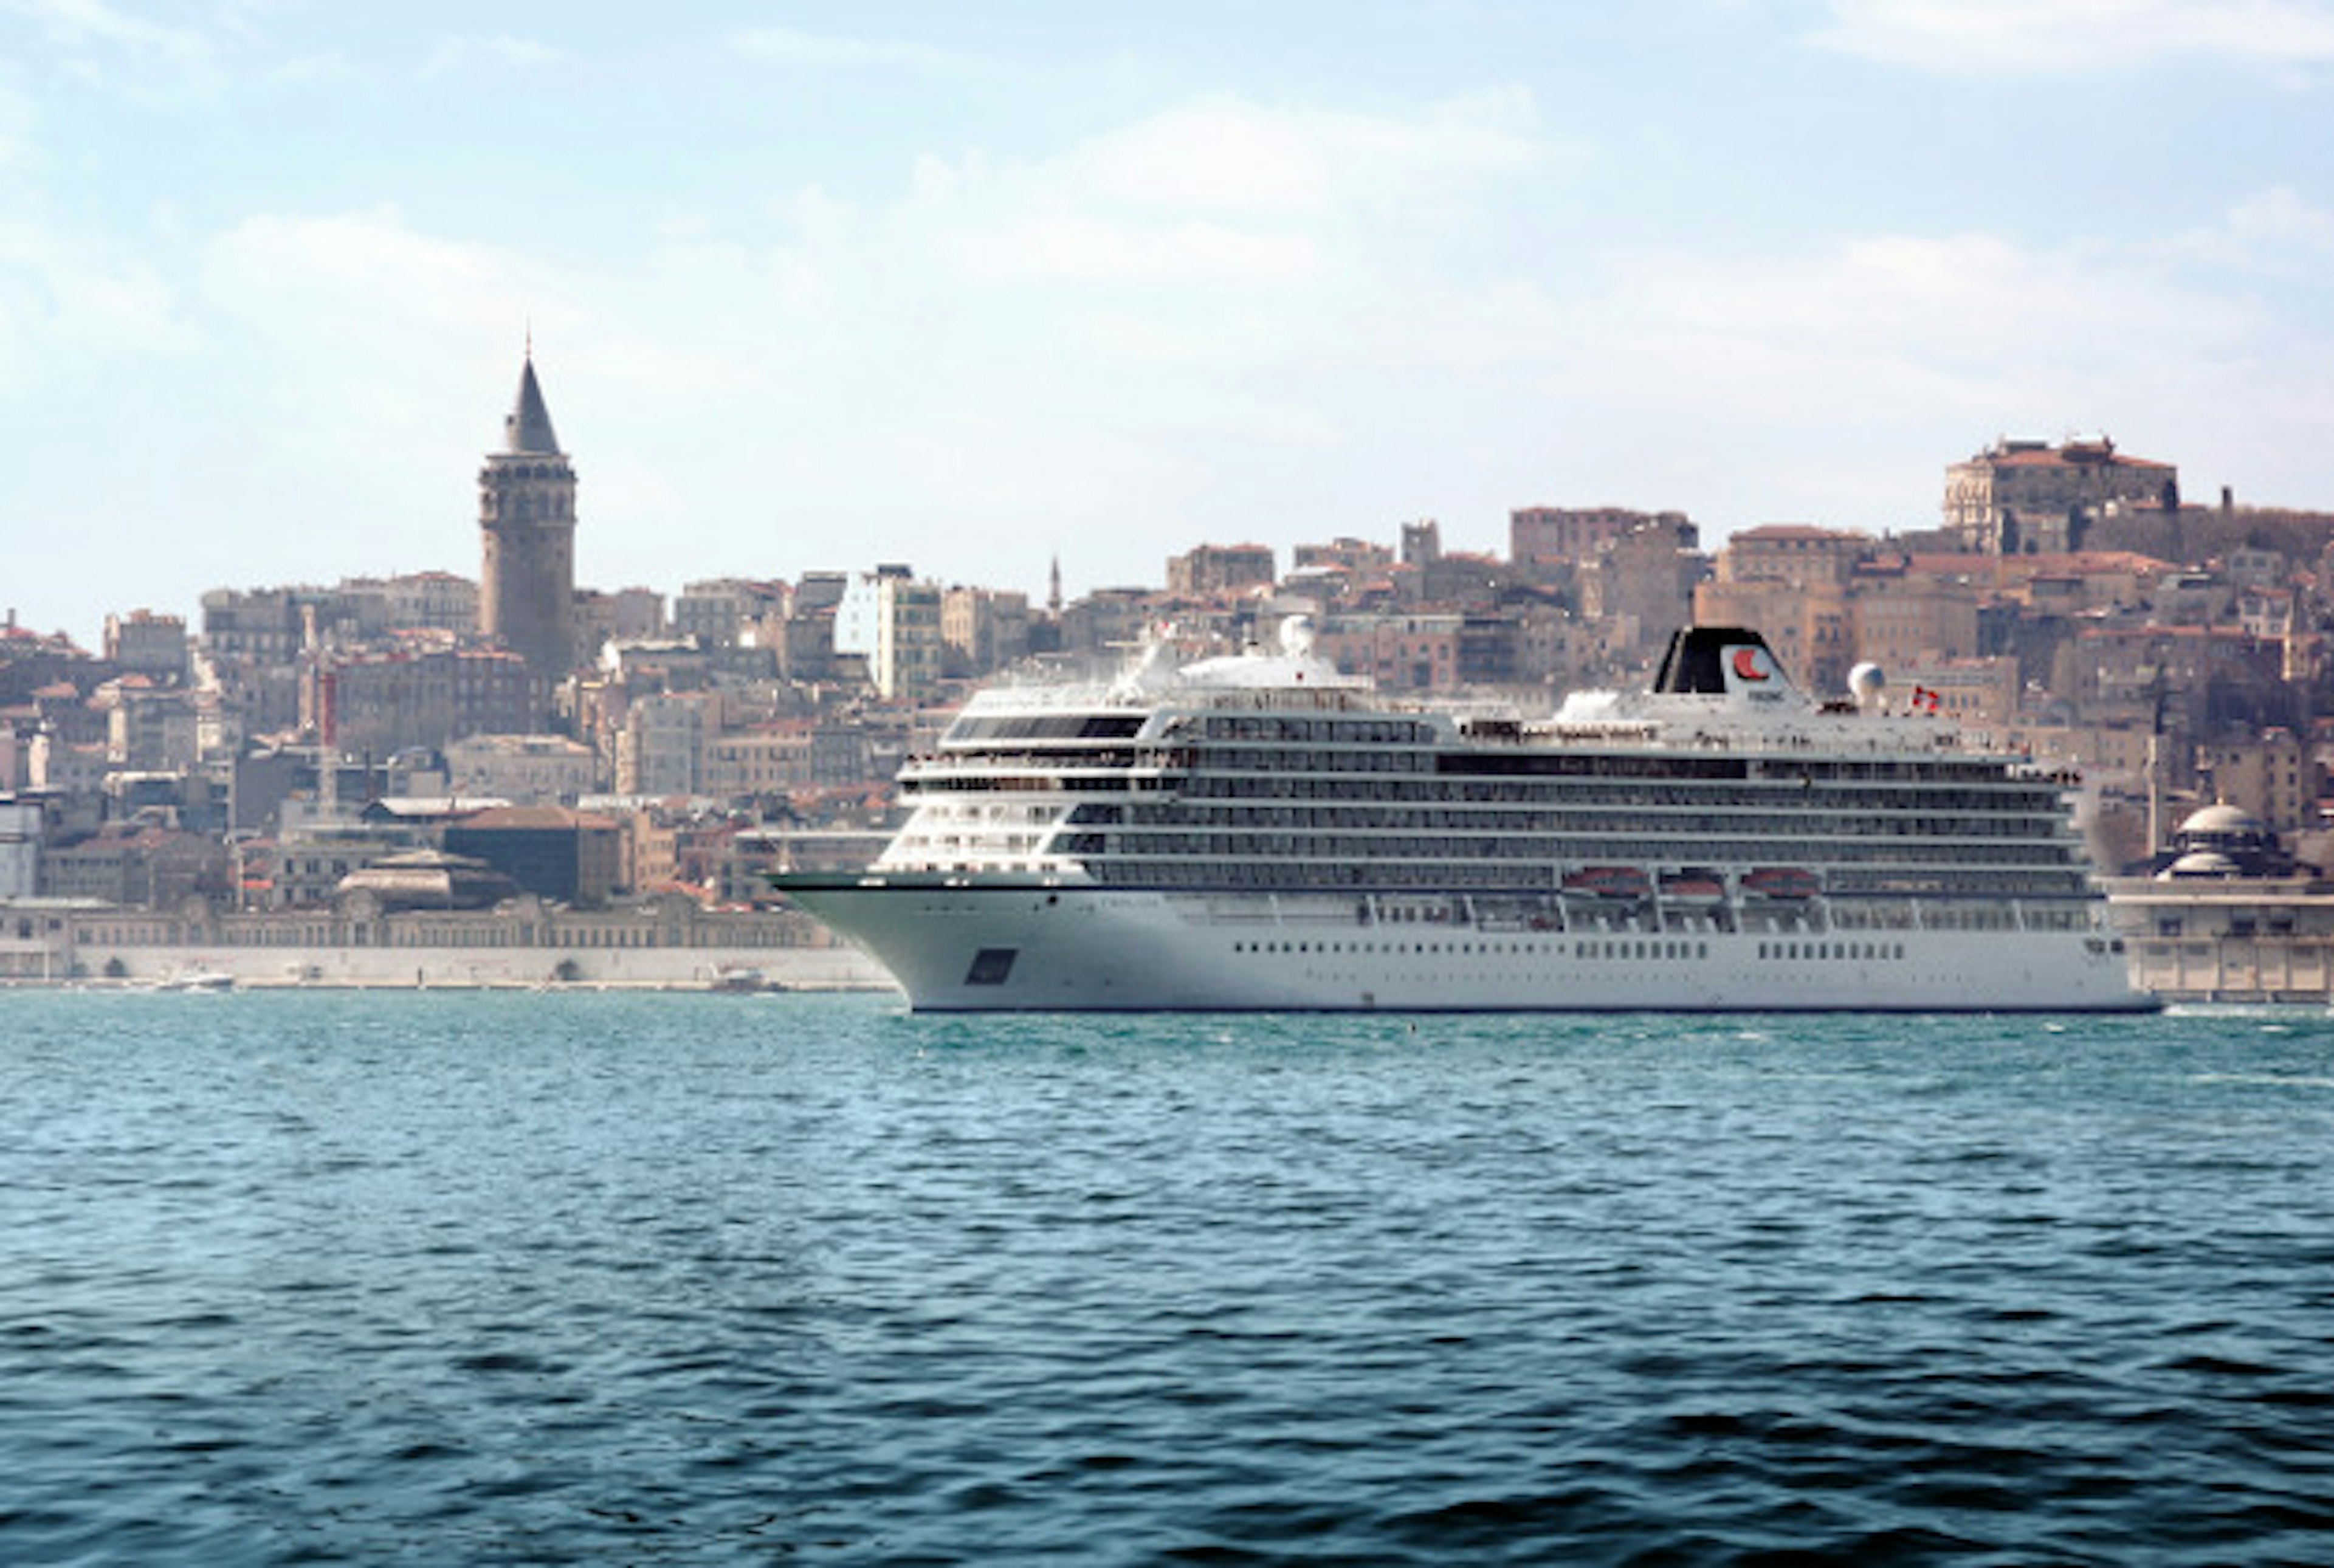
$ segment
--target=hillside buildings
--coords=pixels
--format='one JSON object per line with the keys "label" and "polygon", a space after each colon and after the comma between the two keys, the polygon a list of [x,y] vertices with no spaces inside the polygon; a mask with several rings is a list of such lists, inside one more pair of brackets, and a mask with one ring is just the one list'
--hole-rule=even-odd
{"label": "hillside buildings", "polygon": [[397,856],[463,856],[499,867],[524,896],[564,907],[680,897],[708,907],[762,901],[761,871],[779,857],[865,855],[880,842],[899,759],[931,745],[971,686],[1003,672],[1112,665],[1144,639],[1167,637],[1192,655],[1270,643],[1287,616],[1309,617],[1320,652],[1394,692],[1492,692],[1542,708],[1572,687],[1642,683],[1671,627],[1687,619],[1760,626],[1796,679],[1821,697],[1840,693],[1857,663],[1880,665],[1891,701],[1922,699],[1988,739],[2084,772],[2098,844],[2108,863],[2146,862],[2174,824],[2216,801],[2241,807],[2321,860],[2334,726],[2334,515],[2182,502],[2176,468],[2094,442],[2005,441],[1945,469],[1943,527],[1899,534],[1765,522],[1713,540],[1678,510],[1528,505],[1509,514],[1504,552],[1456,548],[1432,517],[1323,530],[1286,553],[1252,543],[1199,543],[1165,560],[1164,583],[1110,585],[1076,596],[933,581],[905,563],[824,560],[780,577],[763,561],[678,588],[598,591],[574,583],[575,467],[560,448],[530,352],[503,434],[479,469],[480,579],[444,572],[206,592],[196,623],[145,609],[109,616],[97,654],[14,626],[0,627],[0,904],[63,898],[169,911],[180,928],[209,930],[192,908],[372,929],[381,890],[452,884],[444,862],[406,859],[378,878],[370,915],[352,878]]}

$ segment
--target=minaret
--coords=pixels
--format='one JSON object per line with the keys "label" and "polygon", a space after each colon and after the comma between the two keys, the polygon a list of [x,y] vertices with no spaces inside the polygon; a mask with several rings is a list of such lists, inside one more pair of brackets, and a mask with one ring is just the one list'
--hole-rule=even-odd
{"label": "minaret", "polygon": [[516,400],[505,422],[505,449],[488,454],[479,476],[483,557],[479,599],[481,632],[522,656],[543,680],[555,683],[568,672],[574,659],[574,567],[575,473],[558,445],[533,365],[530,340]]}

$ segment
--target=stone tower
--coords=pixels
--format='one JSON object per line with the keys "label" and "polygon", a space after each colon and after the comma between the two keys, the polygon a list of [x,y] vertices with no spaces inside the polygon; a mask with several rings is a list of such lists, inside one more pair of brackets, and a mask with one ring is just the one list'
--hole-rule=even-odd
{"label": "stone tower", "polygon": [[568,672],[575,657],[574,542],[576,474],[558,445],[532,362],[530,344],[512,412],[505,418],[505,449],[488,454],[479,476],[483,556],[479,601],[480,630],[523,657],[540,678],[555,683]]}

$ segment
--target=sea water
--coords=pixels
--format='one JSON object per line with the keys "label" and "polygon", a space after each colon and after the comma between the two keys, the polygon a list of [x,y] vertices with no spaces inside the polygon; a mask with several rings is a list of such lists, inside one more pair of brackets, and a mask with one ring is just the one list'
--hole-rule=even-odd
{"label": "sea water", "polygon": [[0,993],[0,1561],[253,1563],[2244,1563],[2334,1561],[2334,1019],[2272,1012],[2130,1018],[1221,1016],[930,1018],[877,996]]}

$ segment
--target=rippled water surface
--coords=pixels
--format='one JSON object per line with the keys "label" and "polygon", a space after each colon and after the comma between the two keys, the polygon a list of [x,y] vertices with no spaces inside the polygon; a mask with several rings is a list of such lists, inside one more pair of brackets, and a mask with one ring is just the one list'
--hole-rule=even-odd
{"label": "rippled water surface", "polygon": [[9,994],[0,1007],[0,1561],[1610,1562],[2300,1563],[2334,1561],[2334,1020],[2271,1014],[2112,1020],[1249,1018],[931,1020],[872,997]]}

